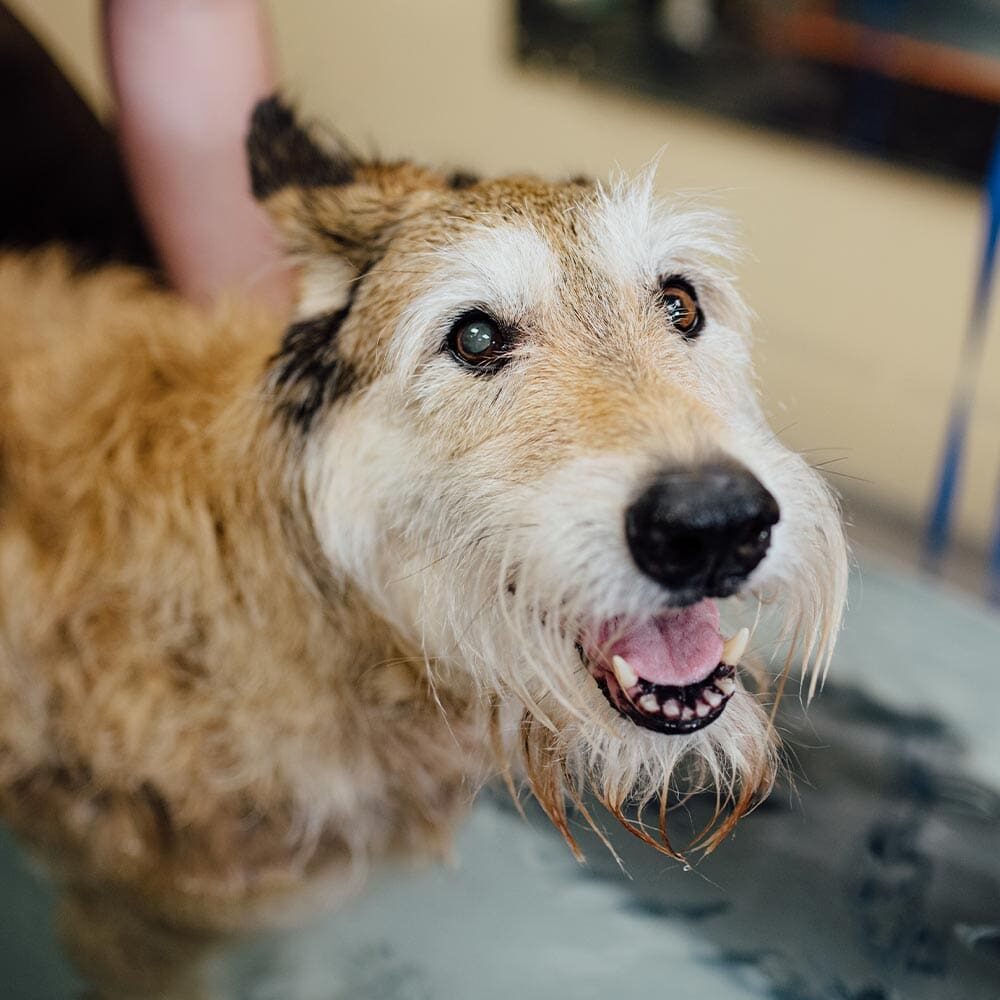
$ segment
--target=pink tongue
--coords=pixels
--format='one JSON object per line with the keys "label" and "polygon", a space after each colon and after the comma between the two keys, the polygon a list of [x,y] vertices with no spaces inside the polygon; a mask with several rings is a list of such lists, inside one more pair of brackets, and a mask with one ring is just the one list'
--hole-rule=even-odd
{"label": "pink tongue", "polygon": [[[684,686],[704,680],[719,663],[723,647],[723,640],[719,630],[719,612],[714,600],[706,599],[692,606],[631,626],[605,650],[608,661],[615,655],[622,656],[642,679],[662,685]],[[606,624],[601,631],[613,635]]]}

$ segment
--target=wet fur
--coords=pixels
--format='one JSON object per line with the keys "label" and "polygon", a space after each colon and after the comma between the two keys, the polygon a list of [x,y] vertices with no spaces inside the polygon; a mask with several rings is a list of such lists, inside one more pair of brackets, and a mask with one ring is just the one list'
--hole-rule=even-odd
{"label": "wet fur", "polygon": [[[259,108],[249,144],[254,188],[273,215],[302,274],[299,313],[290,328],[235,304],[205,315],[127,269],[78,276],[62,252],[0,259],[0,815],[52,866],[64,895],[63,924],[71,952],[106,996],[194,996],[197,962],[219,937],[293,916],[358,882],[376,858],[441,852],[480,783],[492,771],[527,783],[570,842],[566,807],[591,790],[634,832],[667,850],[666,792],[710,784],[732,808],[706,843],[713,846],[774,780],[777,740],[758,696],[741,689],[718,722],[691,737],[660,737],[614,714],[576,656],[573,631],[611,615],[651,615],[668,597],[631,567],[620,538],[621,506],[663,462],[732,455],[752,468],[783,505],[772,553],[747,589],[751,613],[764,601],[818,672],[826,667],[842,609],[846,566],[837,510],[823,482],[772,437],[759,413],[749,364],[747,315],[724,268],[728,242],[715,217],[695,209],[658,207],[648,178],[604,186],[516,178],[481,183],[404,164],[370,164],[317,142],[278,101]],[[527,331],[517,358],[492,381],[463,372],[441,347],[449,322],[470,302]],[[683,273],[699,283],[711,325],[697,346],[672,338],[654,301],[657,273]],[[638,822],[639,805],[662,799],[659,833]]]}

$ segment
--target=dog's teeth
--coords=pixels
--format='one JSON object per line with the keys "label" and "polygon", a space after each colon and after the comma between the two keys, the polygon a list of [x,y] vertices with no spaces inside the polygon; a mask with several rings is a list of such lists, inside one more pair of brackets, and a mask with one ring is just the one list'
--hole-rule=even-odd
{"label": "dog's teeth", "polygon": [[724,699],[724,695],[712,688],[707,688],[702,693],[701,698],[702,696],[712,709],[718,707]]}
{"label": "dog's teeth", "polygon": [[641,697],[638,702],[638,706],[644,711],[652,714],[659,711],[659,703],[655,695],[651,694],[648,694]]}
{"label": "dog's teeth", "polygon": [[671,698],[663,704],[662,710],[665,717],[672,719],[680,718],[681,712],[681,704],[675,699]]}
{"label": "dog's teeth", "polygon": [[721,662],[726,665],[733,666],[738,666],[741,659],[746,649],[749,637],[749,630],[745,627],[741,627],[732,637],[725,642],[721,657]]}
{"label": "dog's teeth", "polygon": [[696,709],[696,714],[700,719],[706,716],[711,712],[711,707],[707,704],[699,700]]}
{"label": "dog's teeth", "polygon": [[723,696],[729,696],[736,690],[736,682],[734,678],[730,677],[723,677],[718,679],[714,682],[714,686],[720,690]]}
{"label": "dog's teeth", "polygon": [[692,720],[695,716],[694,711],[689,707],[685,706],[681,714],[681,719],[684,721],[688,721]]}
{"label": "dog's teeth", "polygon": [[634,686],[638,683],[639,677],[624,658],[615,654],[612,658],[612,664],[615,675],[622,688],[626,690]]}

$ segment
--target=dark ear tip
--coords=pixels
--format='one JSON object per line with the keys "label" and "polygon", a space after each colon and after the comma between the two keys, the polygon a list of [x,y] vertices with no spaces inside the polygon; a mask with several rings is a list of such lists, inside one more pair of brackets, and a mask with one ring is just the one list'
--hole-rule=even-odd
{"label": "dark ear tip", "polygon": [[354,164],[350,157],[333,154],[323,149],[299,122],[291,106],[275,94],[258,101],[252,112],[246,142],[252,193],[259,201],[286,187],[314,187],[346,184],[353,180]]}
{"label": "dark ear tip", "polygon": [[275,93],[258,101],[254,107],[251,116],[247,142],[253,142],[256,136],[263,134],[269,134],[293,128],[295,124],[295,115],[291,107]]}

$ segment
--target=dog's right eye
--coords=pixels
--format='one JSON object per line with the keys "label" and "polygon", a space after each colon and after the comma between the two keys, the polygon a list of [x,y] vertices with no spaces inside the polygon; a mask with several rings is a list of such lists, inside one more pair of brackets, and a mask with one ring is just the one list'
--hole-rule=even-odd
{"label": "dog's right eye", "polygon": [[494,373],[509,359],[512,345],[512,334],[494,319],[481,311],[474,311],[461,316],[452,327],[447,339],[447,346],[454,357],[464,365],[480,373]]}

